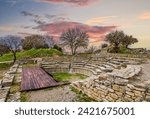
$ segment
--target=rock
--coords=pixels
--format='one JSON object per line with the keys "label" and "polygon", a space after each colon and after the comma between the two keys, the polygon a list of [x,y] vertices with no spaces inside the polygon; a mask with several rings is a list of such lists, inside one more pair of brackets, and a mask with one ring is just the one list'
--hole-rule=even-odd
{"label": "rock", "polygon": [[126,91],[126,95],[127,94],[131,96],[134,96],[134,93],[132,92]]}
{"label": "rock", "polygon": [[0,91],[0,100],[1,102],[5,102],[7,98],[7,96],[9,92],[10,88],[1,88]]}
{"label": "rock", "polygon": [[119,86],[114,84],[113,86],[112,84],[112,89],[116,91],[119,91],[120,86],[119,88]]}
{"label": "rock", "polygon": [[119,78],[116,78],[114,81],[115,84],[121,85],[125,86],[126,84],[127,86],[128,80],[123,79]]}
{"label": "rock", "polygon": [[109,93],[108,96],[109,96],[116,100],[118,99],[118,96],[114,93]]}
{"label": "rock", "polygon": [[146,95],[145,100],[149,101],[150,103],[150,96],[148,95]]}
{"label": "rock", "polygon": [[114,92],[114,90],[110,88],[107,88],[108,91],[112,93]]}
{"label": "rock", "polygon": [[131,89],[134,89],[134,85],[130,84],[127,84],[127,87]]}

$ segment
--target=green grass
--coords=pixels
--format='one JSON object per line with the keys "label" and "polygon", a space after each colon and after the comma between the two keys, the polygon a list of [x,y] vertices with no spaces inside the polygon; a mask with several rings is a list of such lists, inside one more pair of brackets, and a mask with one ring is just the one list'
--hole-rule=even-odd
{"label": "green grass", "polygon": [[11,64],[5,63],[0,63],[0,69],[6,69],[11,67]]}
{"label": "green grass", "polygon": [[85,94],[82,93],[82,92],[71,86],[71,88],[70,86],[71,91],[75,92],[77,95],[76,99],[74,100],[77,102],[97,102],[95,100],[89,97]]}
{"label": "green grass", "polygon": [[[33,49],[25,51],[17,52],[17,61],[18,59],[29,58],[44,57],[47,57],[55,55],[62,55],[62,52],[59,51],[55,49]],[[0,62],[8,61],[12,61],[13,59],[13,54],[11,53],[7,53],[9,54],[6,54],[0,57]]]}
{"label": "green grass", "polygon": [[29,97],[27,92],[22,92],[20,96],[20,101],[23,102],[30,102],[28,101],[28,97]]}
{"label": "green grass", "polygon": [[20,91],[20,83],[16,84],[13,84],[10,89],[10,93],[15,93],[19,91]]}
{"label": "green grass", "polygon": [[64,81],[76,79],[85,79],[86,77],[86,76],[81,74],[77,74],[63,73],[54,73],[52,74],[55,80],[60,81]]}

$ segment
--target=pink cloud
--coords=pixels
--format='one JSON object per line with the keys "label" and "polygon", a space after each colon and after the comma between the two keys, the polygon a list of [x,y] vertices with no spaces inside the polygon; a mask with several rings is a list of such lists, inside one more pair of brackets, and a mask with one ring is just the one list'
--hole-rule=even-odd
{"label": "pink cloud", "polygon": [[87,6],[96,2],[100,0],[36,0],[42,2],[55,3],[64,3],[62,4],[66,3],[64,4],[69,4],[77,6]]}
{"label": "pink cloud", "polygon": [[144,20],[150,20],[150,12],[146,12],[144,13],[139,16],[139,19]]}
{"label": "pink cloud", "polygon": [[67,31],[69,29],[74,28],[78,28],[82,30],[82,31],[86,31],[88,34],[91,40],[92,41],[103,40],[105,35],[110,32],[116,29],[118,27],[116,26],[92,26],[85,24],[84,24],[77,22],[73,22],[62,21],[58,22],[55,22],[44,25],[38,26],[37,29],[40,29],[38,30],[43,31],[50,35],[55,37],[55,38],[59,39],[59,38],[62,33],[63,32]]}

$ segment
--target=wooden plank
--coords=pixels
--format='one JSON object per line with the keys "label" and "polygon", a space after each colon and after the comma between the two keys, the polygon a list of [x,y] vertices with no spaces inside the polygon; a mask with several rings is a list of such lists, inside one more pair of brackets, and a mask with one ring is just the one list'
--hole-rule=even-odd
{"label": "wooden plank", "polygon": [[34,67],[30,68],[23,68],[22,77],[21,87],[21,91],[26,91],[40,89],[49,87],[63,85],[67,83],[65,82],[58,82],[56,81],[50,76],[42,69],[38,67]]}

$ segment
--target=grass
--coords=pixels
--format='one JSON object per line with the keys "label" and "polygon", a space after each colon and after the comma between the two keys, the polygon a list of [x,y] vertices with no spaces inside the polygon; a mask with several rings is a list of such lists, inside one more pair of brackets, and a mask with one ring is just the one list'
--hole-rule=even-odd
{"label": "grass", "polygon": [[[30,58],[43,57],[49,57],[55,55],[63,55],[62,52],[59,51],[55,49],[33,49],[25,51],[17,52],[17,56],[16,54],[17,58],[17,60],[26,58]],[[4,54],[4,55],[0,57],[0,62],[8,61],[12,61],[13,57],[13,54],[11,53],[7,53],[9,54]]]}
{"label": "grass", "polygon": [[80,91],[73,87],[70,87],[71,91],[75,92],[77,95],[76,99],[74,100],[77,102],[95,102],[95,100],[89,97],[85,94],[84,94]]}
{"label": "grass", "polygon": [[20,101],[23,102],[30,102],[28,101],[28,97],[29,97],[27,92],[22,92],[20,96]]}
{"label": "grass", "polygon": [[10,93],[15,93],[19,91],[20,91],[20,83],[16,83],[18,84],[13,84],[10,89]]}
{"label": "grass", "polygon": [[76,79],[82,79],[82,80],[86,78],[87,76],[81,74],[77,74],[63,73],[54,73],[52,74],[55,80],[58,81],[64,81]]}
{"label": "grass", "polygon": [[11,67],[11,64],[5,63],[0,63],[0,69],[7,69]]}

